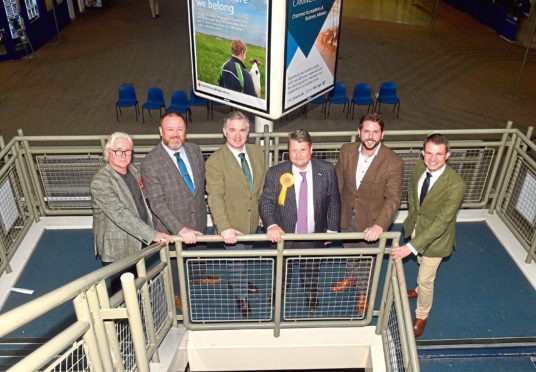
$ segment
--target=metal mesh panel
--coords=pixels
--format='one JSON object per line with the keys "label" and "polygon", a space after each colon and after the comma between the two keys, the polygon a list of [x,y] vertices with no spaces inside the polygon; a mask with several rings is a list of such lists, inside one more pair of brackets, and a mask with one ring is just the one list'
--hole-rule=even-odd
{"label": "metal mesh panel", "polygon": [[125,371],[133,371],[136,367],[136,362],[134,348],[129,324],[127,319],[119,319],[114,321],[116,334],[117,334],[120,353],[122,358]]}
{"label": "metal mesh panel", "polygon": [[[287,258],[285,265],[283,316],[284,320],[331,319],[350,319],[357,320],[364,319],[369,305],[368,300],[370,293],[371,280],[373,271],[374,256],[348,256],[346,257],[297,258]],[[342,292],[332,292],[331,286],[346,276],[347,260],[353,260],[356,276],[356,285]],[[317,307],[314,303],[315,293],[318,300]]]}
{"label": "metal mesh panel", "polygon": [[[31,222],[29,211],[28,202],[29,196],[25,195],[21,183],[21,179],[15,166],[12,166],[10,170],[0,178],[0,239],[8,255],[16,248],[14,245],[22,232],[25,225]],[[4,264],[2,261],[0,265]]]}
{"label": "metal mesh panel", "polygon": [[154,278],[150,281],[148,285],[149,289],[150,299],[155,332],[158,333],[162,329],[169,317],[167,309],[165,286],[164,277],[164,272],[161,272]]}
{"label": "metal mesh panel", "polygon": [[37,156],[36,160],[48,206],[52,209],[68,209],[91,208],[91,201],[90,186],[91,180],[96,171],[103,165],[103,157],[94,155],[83,156],[73,155],[49,155],[45,156]]}
{"label": "metal mesh panel", "polygon": [[[332,163],[334,166],[337,161],[339,156],[340,151],[338,150],[314,150],[312,157]],[[280,159],[279,163],[284,161],[289,160],[288,153],[288,151],[283,151],[279,153]]]}
{"label": "metal mesh panel", "polygon": [[81,340],[74,343],[71,348],[66,351],[57,359],[50,365],[43,370],[46,372],[60,371],[63,372],[72,372],[89,371],[91,370],[88,362],[87,353],[86,347],[84,342]]}
{"label": "metal mesh panel", "polygon": [[[200,265],[206,267],[207,275],[218,275],[222,279],[220,285],[209,285],[199,284],[193,280],[188,282],[188,290],[191,322],[258,321],[268,321],[272,319],[274,260],[270,258],[260,259],[261,258],[249,259],[187,259],[186,264],[187,278],[194,278],[193,274],[199,271]],[[244,288],[248,282],[258,287],[258,293],[248,293],[247,296],[252,312],[248,318],[243,317],[238,308],[235,293],[238,289],[231,286],[229,275],[230,271],[237,273],[235,283],[243,283]]]}
{"label": "metal mesh panel", "polygon": [[[490,170],[494,159],[495,152],[495,148],[477,148],[473,149],[451,149],[451,154],[448,163],[463,179],[467,186],[464,198],[463,203],[478,203],[483,202],[483,198],[490,174]],[[414,166],[421,158],[421,149],[403,150],[394,150],[404,161],[403,185],[402,192],[402,199],[401,203],[407,205],[407,191]]]}
{"label": "metal mesh panel", "polygon": [[526,245],[530,246],[535,236],[536,220],[536,172],[524,160],[521,156],[518,156],[511,174],[506,176],[509,181],[508,186],[503,200],[500,207],[505,216],[522,237]]}
{"label": "metal mesh panel", "polygon": [[403,360],[402,349],[397,318],[395,303],[393,301],[389,315],[388,325],[386,331],[388,352],[389,352],[388,358],[390,365],[390,371],[395,372],[405,371],[405,368]]}

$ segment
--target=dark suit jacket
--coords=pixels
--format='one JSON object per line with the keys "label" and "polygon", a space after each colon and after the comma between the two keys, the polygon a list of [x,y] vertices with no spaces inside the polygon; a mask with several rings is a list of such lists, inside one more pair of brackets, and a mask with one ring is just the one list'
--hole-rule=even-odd
{"label": "dark suit jacket", "polygon": [[[294,185],[287,189],[286,199],[283,206],[278,205],[278,198],[282,188],[280,181],[281,174],[292,173],[292,164],[289,160],[268,169],[265,180],[263,192],[259,201],[259,210],[263,223],[266,228],[277,223],[286,233],[295,233],[297,218],[297,204]],[[340,231],[340,200],[336,176],[332,164],[312,157],[311,162],[313,177],[313,193],[315,232],[320,233],[330,231]],[[324,241],[308,242],[308,247],[319,247],[323,246]],[[300,242],[289,242],[285,246],[291,248],[301,246]]]}
{"label": "dark suit jacket", "polygon": [[230,228],[236,229],[245,234],[251,234],[255,233],[259,224],[258,201],[263,185],[265,173],[264,154],[260,147],[250,144],[246,144],[246,148],[251,165],[253,177],[253,190],[250,191],[241,167],[226,143],[212,154],[207,161],[207,184],[208,202],[212,216],[215,229],[218,233]]}
{"label": "dark suit jacket", "polygon": [[341,198],[341,229],[348,229],[353,213],[355,217],[355,230],[361,232],[375,224],[387,231],[392,223],[395,214],[399,209],[402,191],[403,169],[403,161],[397,154],[382,144],[377,155],[368,169],[358,191],[356,187],[356,171],[359,155],[359,149],[360,143],[346,143],[341,148],[339,158],[335,166]]}
{"label": "dark suit jacket", "polygon": [[419,205],[418,188],[418,182],[421,176],[426,170],[426,166],[421,159],[414,167],[408,190],[408,215],[403,224],[405,236],[409,237],[415,227],[415,236],[410,243],[420,254],[429,257],[446,257],[451,254],[455,243],[455,234],[456,214],[462,202],[466,187],[462,178],[448,165],[443,173],[437,180],[429,191],[421,205]]}
{"label": "dark suit jacket", "polygon": [[202,232],[207,228],[207,214],[205,198],[205,166],[200,147],[196,144],[187,142],[183,145],[192,169],[195,188],[194,196],[190,191],[176,165],[164,148],[162,141],[146,155],[141,164],[142,176],[150,207],[154,217],[154,225],[157,230],[176,235],[182,228],[187,227]]}
{"label": "dark suit jacket", "polygon": [[[112,262],[136,253],[142,247],[142,243],[150,244],[157,232],[151,225],[151,215],[146,205],[149,218],[149,225],[140,218],[133,197],[128,187],[121,177],[109,164],[104,164],[92,178],[91,187],[93,214],[93,227],[95,250],[100,255],[103,262]],[[131,164],[129,168],[135,178],[139,180],[140,174],[137,168]]]}

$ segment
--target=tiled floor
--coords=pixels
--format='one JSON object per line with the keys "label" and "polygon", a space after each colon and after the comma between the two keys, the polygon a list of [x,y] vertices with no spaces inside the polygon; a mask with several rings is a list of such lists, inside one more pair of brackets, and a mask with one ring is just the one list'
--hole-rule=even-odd
{"label": "tiled floor", "polygon": [[[421,129],[505,127],[507,120],[513,120],[515,127],[525,130],[536,118],[536,56],[534,50],[530,53],[519,90],[520,100],[508,98],[515,86],[525,49],[501,39],[497,33],[464,14],[441,2],[435,32],[428,28],[429,16],[409,0],[353,0],[344,2],[337,79],[346,83],[348,96],[357,82],[368,82],[376,91],[381,82],[390,80],[397,83],[401,100],[400,118],[396,119],[386,105],[387,129]],[[134,134],[156,133],[157,118],[153,117],[144,124],[135,120],[133,110],[126,110],[120,122],[116,122],[114,106],[121,83],[132,83],[136,88],[139,101],[144,103],[148,87],[157,86],[162,88],[168,101],[173,90],[190,90],[191,76],[186,1],[161,2],[159,19],[151,19],[147,1],[114,0],[108,9],[89,9],[61,32],[62,41],[52,41],[36,52],[33,60],[8,61],[0,63],[0,133],[6,141],[21,127],[27,135],[68,134],[107,134],[118,129]],[[277,131],[287,131],[301,127],[313,130],[354,130],[357,121],[347,120],[337,105],[332,110],[329,120],[323,119],[319,107],[310,107],[308,120],[292,112],[286,120],[278,120],[273,127]],[[195,108],[190,132],[218,132],[225,108],[221,107],[215,112],[214,121],[207,121],[203,108]]]}

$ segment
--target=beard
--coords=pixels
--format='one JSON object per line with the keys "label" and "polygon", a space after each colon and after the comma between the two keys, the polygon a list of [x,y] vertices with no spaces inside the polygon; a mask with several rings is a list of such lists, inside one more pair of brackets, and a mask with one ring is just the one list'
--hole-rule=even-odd
{"label": "beard", "polygon": [[368,150],[373,150],[378,146],[380,142],[378,141],[373,141],[373,142],[372,146],[368,145],[366,140],[364,141],[362,140],[361,142],[364,147]]}

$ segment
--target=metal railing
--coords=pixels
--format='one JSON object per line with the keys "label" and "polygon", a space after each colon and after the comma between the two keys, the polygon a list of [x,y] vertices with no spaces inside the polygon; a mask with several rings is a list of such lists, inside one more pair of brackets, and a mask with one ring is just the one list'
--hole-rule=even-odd
{"label": "metal railing", "polygon": [[[0,338],[71,299],[74,304],[77,321],[9,370],[16,371],[36,370],[43,367],[47,370],[62,370],[66,365],[71,371],[149,370],[149,360],[158,361],[157,347],[172,325],[181,319],[188,330],[272,328],[277,338],[282,328],[327,327],[361,327],[369,325],[374,317],[379,317],[375,332],[383,338],[387,365],[398,371],[419,371],[402,265],[388,259],[390,248],[399,244],[400,232],[383,233],[376,248],[283,249],[285,240],[353,240],[365,238],[363,233],[311,234],[286,234],[276,248],[233,251],[212,249],[208,250],[181,250],[181,238],[175,237],[177,250],[169,252],[168,247],[155,245],[144,250],[138,254],[105,267],[0,316]],[[244,319],[236,309],[234,296],[229,294],[225,279],[228,267],[220,263],[241,261],[248,266],[248,279],[260,288],[259,296],[249,296],[254,308],[254,315]],[[313,262],[318,264],[317,293],[320,307],[312,312],[304,308],[304,295],[298,284],[305,277],[290,276],[290,267]],[[366,284],[348,290],[345,294],[331,293],[330,285],[344,276],[345,262],[349,259],[365,261],[358,278]],[[213,286],[190,283],[188,270],[201,262],[206,263],[207,273],[221,275],[223,285]],[[137,279],[131,274],[124,274],[122,278],[123,290],[110,298],[105,283],[106,278],[129,267],[136,262]],[[178,274],[184,314],[176,315],[169,260],[171,256],[178,259]],[[241,242],[262,242],[270,246],[265,234],[238,237]],[[146,259],[159,252],[160,260],[146,273]],[[201,236],[199,242],[223,243],[221,236]],[[363,309],[355,309],[360,294],[366,295],[368,305]],[[383,288],[378,310],[374,307],[381,283]]]}

